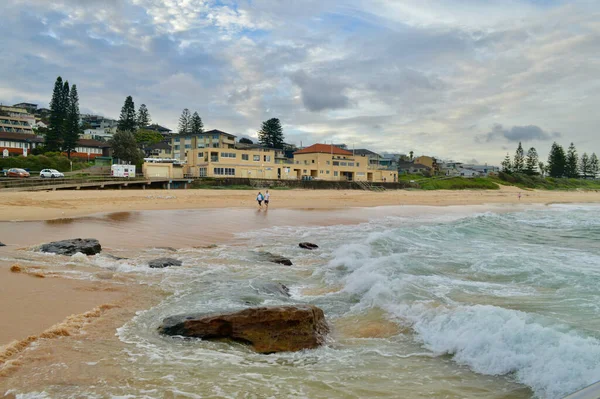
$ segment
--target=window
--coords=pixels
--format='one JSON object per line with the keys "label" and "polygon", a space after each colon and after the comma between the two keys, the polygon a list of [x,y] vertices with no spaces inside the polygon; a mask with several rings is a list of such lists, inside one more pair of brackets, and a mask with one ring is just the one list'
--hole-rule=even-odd
{"label": "window", "polygon": [[219,144],[217,143],[213,143],[212,146],[214,148],[219,148]]}
{"label": "window", "polygon": [[185,149],[191,149],[191,144],[185,144]]}
{"label": "window", "polygon": [[303,173],[306,173],[308,171],[305,169],[304,168]]}
{"label": "window", "polygon": [[180,149],[180,145],[175,145],[174,148],[175,151],[179,151]]}
{"label": "window", "polygon": [[300,162],[301,161],[296,161],[296,164],[299,164]]}
{"label": "window", "polygon": [[247,154],[242,154],[242,160],[248,161],[249,159],[249,155]]}
{"label": "window", "polygon": [[327,169],[326,174],[330,174],[330,171],[328,170]]}
{"label": "window", "polygon": [[353,166],[356,164],[353,162],[348,162],[348,166],[354,167]]}
{"label": "window", "polygon": [[333,166],[339,166],[340,162],[339,164],[339,161],[333,161]]}
{"label": "window", "polygon": [[203,158],[204,157],[204,153],[203,152],[199,152],[198,154],[198,158]]}
{"label": "window", "polygon": [[206,177],[207,175],[207,168],[199,168],[199,176],[202,177]]}
{"label": "window", "polygon": [[270,162],[271,160],[271,156],[266,155],[263,157],[264,161],[265,162]]}
{"label": "window", "polygon": [[214,140],[218,140],[219,139],[219,135],[213,135],[212,138]]}
{"label": "window", "polygon": [[320,174],[324,174],[324,171],[322,170],[320,170]]}
{"label": "window", "polygon": [[176,138],[174,138],[174,142],[177,143],[181,142],[180,141],[180,138],[178,137]]}
{"label": "window", "polygon": [[360,167],[360,163],[357,162],[356,165],[358,167]]}
{"label": "window", "polygon": [[214,168],[214,174],[217,175],[221,175],[234,176],[235,174],[235,169],[233,168]]}
{"label": "window", "polygon": [[197,146],[197,148],[205,148],[205,144],[203,143],[198,143]]}
{"label": "window", "polygon": [[338,176],[338,171],[334,171],[334,176]]}
{"label": "window", "polygon": [[315,162],[314,158],[312,161],[313,165]]}
{"label": "window", "polygon": [[347,162],[340,162],[340,166],[347,166]]}
{"label": "window", "polygon": [[260,155],[253,155],[253,161],[259,162],[260,160]]}
{"label": "window", "polygon": [[357,174],[356,172],[357,176],[363,176],[366,174],[363,172],[357,172]]}
{"label": "window", "polygon": [[329,165],[330,165],[330,161],[326,161],[326,164]]}
{"label": "window", "polygon": [[234,153],[221,152],[221,157],[224,158],[236,158],[236,154]]}

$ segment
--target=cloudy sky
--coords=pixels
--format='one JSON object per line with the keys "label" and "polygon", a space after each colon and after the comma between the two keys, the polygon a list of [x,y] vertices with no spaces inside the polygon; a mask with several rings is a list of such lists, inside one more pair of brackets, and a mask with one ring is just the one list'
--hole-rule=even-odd
{"label": "cloudy sky", "polygon": [[154,121],[174,129],[183,107],[200,113],[206,128],[217,128],[234,134],[255,136],[263,119],[280,117],[289,143],[337,142],[378,151],[424,153],[455,160],[500,163],[507,151],[513,152],[519,140],[526,149],[534,145],[544,159],[553,140],[565,145],[574,140],[580,151],[600,151],[600,3],[595,0],[297,0],[3,0],[1,5],[0,42],[0,103],[34,102],[47,107],[55,79],[59,75],[78,86],[82,111],[117,118],[126,95],[132,95],[137,106],[146,103]]}

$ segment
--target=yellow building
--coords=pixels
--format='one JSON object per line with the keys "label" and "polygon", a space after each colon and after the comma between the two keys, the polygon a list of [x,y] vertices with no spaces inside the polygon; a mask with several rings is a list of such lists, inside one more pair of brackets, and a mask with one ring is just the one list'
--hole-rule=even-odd
{"label": "yellow building", "polygon": [[180,160],[186,159],[186,153],[193,149],[214,148],[218,148],[222,149],[229,148],[234,148],[236,136],[219,130],[211,130],[202,133],[194,134],[181,134],[173,135],[171,142],[171,146],[173,153],[173,158]]}
{"label": "yellow building", "polygon": [[351,152],[332,145],[320,144],[315,144],[294,153],[294,169],[298,179],[306,179],[336,181],[358,181],[381,182],[397,182],[397,170],[376,165],[370,165],[368,156],[362,155],[355,155]]}
{"label": "yellow building", "polygon": [[18,133],[33,134],[33,131],[31,125],[25,117],[7,116],[0,115],[0,132]]}
{"label": "yellow building", "polygon": [[432,157],[426,156],[421,156],[416,158],[415,158],[413,163],[423,165],[429,167],[435,173],[439,172],[439,166],[436,159]]}
{"label": "yellow building", "polygon": [[188,150],[186,162],[186,175],[193,177],[230,177],[264,179],[296,179],[297,175],[292,169],[292,161],[283,159],[283,152],[279,150],[257,146],[249,146],[243,149],[237,148],[214,148],[208,147]]}

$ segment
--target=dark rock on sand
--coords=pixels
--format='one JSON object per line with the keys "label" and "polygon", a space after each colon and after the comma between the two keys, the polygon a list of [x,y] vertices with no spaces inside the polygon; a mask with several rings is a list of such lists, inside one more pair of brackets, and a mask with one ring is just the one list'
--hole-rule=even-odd
{"label": "dark rock on sand", "polygon": [[53,253],[63,255],[73,255],[79,252],[89,256],[90,255],[94,255],[101,252],[101,246],[98,240],[94,239],[79,239],[65,240],[43,244],[40,248],[41,252]]}
{"label": "dark rock on sand", "polygon": [[7,246],[1,242],[0,243],[0,247]]}
{"label": "dark rock on sand", "polygon": [[318,245],[312,243],[306,242],[301,242],[303,243],[299,243],[299,247],[310,250],[317,249],[319,248]]}
{"label": "dark rock on sand", "polygon": [[329,330],[322,310],[316,306],[308,305],[294,305],[290,306],[282,306],[251,308],[232,313],[216,314],[179,315],[163,319],[163,323],[159,328],[159,332],[166,335],[192,337],[208,340],[228,339],[251,345],[256,352],[267,353],[294,351],[317,348],[325,342],[325,337]]}
{"label": "dark rock on sand", "polygon": [[291,260],[282,256],[273,254],[268,252],[259,252],[260,257],[266,261],[274,263],[281,264],[288,266],[292,266],[293,264]]}
{"label": "dark rock on sand", "polygon": [[180,266],[182,265],[182,261],[176,259],[170,258],[157,258],[159,259],[152,260],[148,262],[150,268],[163,268],[173,266]]}

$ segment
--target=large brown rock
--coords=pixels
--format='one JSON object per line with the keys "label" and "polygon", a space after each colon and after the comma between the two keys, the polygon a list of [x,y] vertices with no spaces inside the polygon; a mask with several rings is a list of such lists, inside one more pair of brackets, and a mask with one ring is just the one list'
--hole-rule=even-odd
{"label": "large brown rock", "polygon": [[316,306],[308,305],[290,305],[269,307],[251,308],[233,313],[201,315],[183,315],[170,317],[164,320],[158,330],[163,334],[177,336],[194,337],[208,340],[221,339],[228,339],[249,344],[259,353],[268,353],[303,350],[316,348],[325,342],[325,337],[329,330],[322,310]]}

